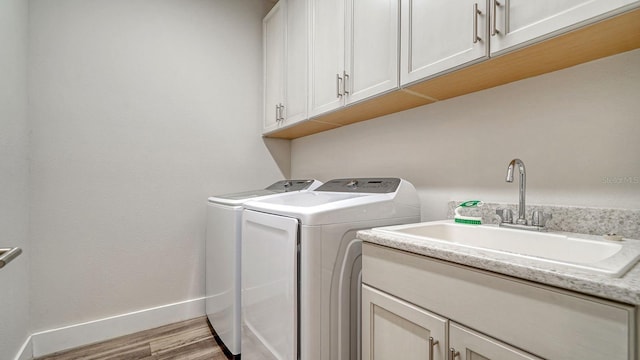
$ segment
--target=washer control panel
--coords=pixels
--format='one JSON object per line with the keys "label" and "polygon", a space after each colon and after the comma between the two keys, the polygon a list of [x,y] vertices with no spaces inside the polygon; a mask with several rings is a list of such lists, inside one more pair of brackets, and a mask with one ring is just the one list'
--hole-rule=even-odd
{"label": "washer control panel", "polygon": [[298,191],[307,189],[311,186],[314,180],[303,179],[305,180],[285,180],[279,181],[269,186],[264,190],[268,190],[279,193],[282,192]]}
{"label": "washer control panel", "polygon": [[401,179],[397,178],[348,178],[344,179],[338,179],[330,180],[319,187],[314,191],[339,192],[364,193],[388,193],[395,192],[400,185]]}

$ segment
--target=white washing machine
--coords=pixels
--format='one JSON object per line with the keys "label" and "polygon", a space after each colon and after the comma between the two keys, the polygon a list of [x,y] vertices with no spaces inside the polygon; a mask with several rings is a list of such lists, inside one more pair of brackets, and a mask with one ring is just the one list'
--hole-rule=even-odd
{"label": "white washing machine", "polygon": [[287,195],[245,203],[242,224],[243,237],[242,256],[242,360],[266,359],[337,360],[354,360],[360,358],[360,297],[361,275],[361,242],[355,238],[358,230],[393,224],[415,223],[420,221],[420,204],[416,190],[409,182],[396,178],[333,179],[313,191]]}
{"label": "white washing machine", "polygon": [[206,241],[206,271],[205,275],[206,289],[205,307],[208,318],[217,335],[216,339],[228,356],[235,357],[241,353],[240,334],[240,267],[241,227],[242,205],[249,199],[264,199],[285,194],[315,189],[323,183],[315,180],[284,180],[275,183],[264,189],[216,196],[208,198]]}

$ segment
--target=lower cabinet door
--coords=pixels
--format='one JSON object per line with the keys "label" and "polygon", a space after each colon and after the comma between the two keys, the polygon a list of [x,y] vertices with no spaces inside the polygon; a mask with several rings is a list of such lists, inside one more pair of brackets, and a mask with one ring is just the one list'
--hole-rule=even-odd
{"label": "lower cabinet door", "polygon": [[399,359],[408,360],[418,359],[423,360],[445,360],[447,339],[447,319],[434,314],[364,284],[362,290],[362,360],[371,360]]}
{"label": "lower cabinet door", "polygon": [[476,332],[458,324],[450,322],[449,331],[449,339],[448,360],[538,360],[542,359],[514,348],[501,342]]}

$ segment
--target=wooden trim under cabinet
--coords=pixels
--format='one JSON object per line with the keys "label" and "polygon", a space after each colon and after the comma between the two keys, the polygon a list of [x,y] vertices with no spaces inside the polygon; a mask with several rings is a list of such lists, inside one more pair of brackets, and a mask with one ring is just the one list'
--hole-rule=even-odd
{"label": "wooden trim under cabinet", "polygon": [[428,104],[551,72],[594,60],[640,48],[640,8],[585,26],[569,32],[452,72],[373,98],[309,120],[300,122],[289,127],[277,130],[264,135],[266,137],[292,139],[317,133],[346,125],[371,119]]}
{"label": "wooden trim under cabinet", "polygon": [[340,127],[346,125],[371,119],[393,113],[432,103],[435,99],[430,99],[420,94],[416,94],[405,90],[396,90],[340,109],[311,119],[306,121],[294,124],[286,128],[265,134],[265,137],[274,138],[293,139]]}

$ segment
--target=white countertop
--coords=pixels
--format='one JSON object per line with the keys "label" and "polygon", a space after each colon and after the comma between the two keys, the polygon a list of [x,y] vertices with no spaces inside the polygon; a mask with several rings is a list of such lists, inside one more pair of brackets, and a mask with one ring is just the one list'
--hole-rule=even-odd
{"label": "white countertop", "polygon": [[396,249],[502,274],[599,297],[634,305],[640,305],[640,262],[619,278],[615,278],[551,264],[543,264],[525,259],[474,248],[466,248],[439,242],[430,242],[397,235],[376,232],[369,230],[364,230],[357,233],[357,237],[365,242],[376,244]]}

